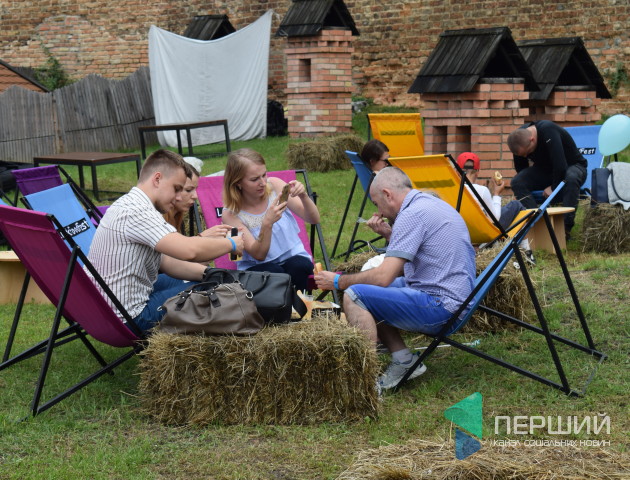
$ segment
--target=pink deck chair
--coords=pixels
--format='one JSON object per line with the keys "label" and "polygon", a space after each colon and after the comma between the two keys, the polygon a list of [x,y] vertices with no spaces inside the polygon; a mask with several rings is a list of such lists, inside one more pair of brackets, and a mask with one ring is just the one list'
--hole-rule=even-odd
{"label": "pink deck chair", "polygon": [[[223,184],[223,176],[210,176],[206,177],[200,177],[197,191],[200,204],[207,228],[223,223],[221,219],[223,206],[222,196]],[[310,240],[304,221],[300,217],[294,216],[300,229],[299,236],[306,250],[313,260],[313,245],[316,232],[326,271],[330,269],[330,261],[327,252],[320,224],[311,226]],[[284,170],[280,171],[268,172],[268,176],[280,178],[287,183],[297,178],[296,173],[302,174],[304,178],[304,183],[307,193],[314,200],[317,196],[312,192],[306,170]],[[236,269],[236,264],[229,260],[230,256],[226,255],[215,259],[215,266],[219,268]],[[309,289],[316,289],[312,276],[309,280]],[[336,303],[338,303],[336,292],[332,292]]]}
{"label": "pink deck chair", "polygon": [[[43,359],[31,406],[32,414],[36,415],[49,408],[104,374],[110,372],[141,349],[141,332],[83,253],[69,236],[63,235],[64,230],[52,215],[8,206],[0,206],[0,229],[9,241],[27,271],[25,282],[31,277],[56,308],[50,337],[17,355],[9,357],[21,310],[17,308],[0,370],[27,358],[43,353]],[[68,389],[40,405],[41,396],[52,356],[57,347],[74,339],[80,339],[100,365],[99,369]],[[110,362],[105,361],[88,339],[88,335],[105,344],[126,349],[123,355]],[[121,321],[79,263],[78,259],[82,261],[111,301],[125,318],[126,322]],[[60,329],[62,318],[70,325],[66,329]],[[65,242],[71,245],[71,250]]]}

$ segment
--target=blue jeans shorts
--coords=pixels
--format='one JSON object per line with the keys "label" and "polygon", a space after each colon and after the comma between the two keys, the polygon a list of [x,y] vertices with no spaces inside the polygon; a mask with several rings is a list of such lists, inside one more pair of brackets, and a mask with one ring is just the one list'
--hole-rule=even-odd
{"label": "blue jeans shorts", "polygon": [[358,306],[368,311],[374,318],[377,324],[382,322],[403,330],[425,333],[431,335],[436,335],[452,315],[443,305],[440,299],[420,290],[406,287],[404,277],[398,277],[387,287],[382,287],[371,285],[361,284],[353,285],[344,292]]}

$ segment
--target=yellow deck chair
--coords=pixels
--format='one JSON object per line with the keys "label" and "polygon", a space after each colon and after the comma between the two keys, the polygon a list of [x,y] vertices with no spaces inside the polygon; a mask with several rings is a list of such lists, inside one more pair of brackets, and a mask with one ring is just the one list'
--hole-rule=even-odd
{"label": "yellow deck chair", "polygon": [[[391,157],[389,160],[391,164],[403,170],[410,178],[414,187],[419,190],[433,192],[460,212],[467,225],[473,244],[489,243],[501,237],[509,236],[516,231],[519,220],[525,216],[525,211],[519,213],[513,225],[505,233],[491,211],[483,208],[481,199],[466,177],[461,175],[461,171],[450,155],[435,155],[404,157]],[[463,186],[468,185],[469,189]]]}
{"label": "yellow deck chair", "polygon": [[418,113],[404,113],[402,114],[368,114],[369,123],[372,137],[384,143],[388,148],[391,156],[396,157],[404,157],[424,154],[424,139],[420,114]]}

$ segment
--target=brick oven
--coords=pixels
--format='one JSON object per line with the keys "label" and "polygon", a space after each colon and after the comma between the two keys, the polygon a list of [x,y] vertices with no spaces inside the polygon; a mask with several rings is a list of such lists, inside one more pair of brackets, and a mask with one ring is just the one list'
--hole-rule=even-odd
{"label": "brick oven", "polygon": [[289,135],[293,137],[312,137],[326,134],[351,132],[352,124],[351,96],[353,91],[352,80],[352,37],[359,34],[347,8],[342,0],[294,0],[275,35],[287,37],[287,46],[285,51],[287,71],[287,114]]}
{"label": "brick oven", "polygon": [[533,91],[540,90],[526,61],[512,38],[508,27],[478,29],[448,30],[441,34],[437,45],[428,58],[408,92],[419,93],[424,106],[422,113],[424,119],[425,149],[426,154],[449,153],[455,157],[465,151],[473,151],[479,156],[484,167],[480,173],[480,177],[490,177],[491,172],[496,169],[504,171],[513,169],[512,156],[504,141],[506,135],[525,122],[530,112],[524,105]]}
{"label": "brick oven", "polygon": [[596,108],[602,98],[611,98],[602,78],[579,37],[535,40],[515,42],[508,27],[450,30],[441,34],[437,45],[426,61],[408,93],[419,93],[424,104],[425,153],[449,153],[455,156],[464,151],[472,151],[479,155],[484,167],[480,173],[480,178],[488,178],[496,168],[508,174],[513,169],[513,157],[505,142],[506,137],[511,131],[529,121],[547,119],[565,126],[594,124],[600,117]]}
{"label": "brick oven", "polygon": [[540,88],[539,92],[531,92],[529,100],[522,103],[529,108],[528,121],[548,119],[564,126],[576,126],[593,124],[602,118],[596,107],[601,103],[601,99],[610,99],[611,96],[598,69],[592,60],[580,37],[569,37],[519,41],[517,45],[531,69],[535,79]]}

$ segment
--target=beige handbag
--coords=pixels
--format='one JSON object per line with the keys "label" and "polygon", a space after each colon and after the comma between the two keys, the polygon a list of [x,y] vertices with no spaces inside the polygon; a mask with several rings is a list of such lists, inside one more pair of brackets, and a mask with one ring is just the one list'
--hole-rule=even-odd
{"label": "beige handbag", "polygon": [[157,329],[167,333],[219,335],[253,335],[262,329],[264,322],[255,305],[252,293],[244,289],[239,282],[218,284],[211,282],[204,282],[193,286],[177,295],[166,300],[160,309],[167,310]]}

